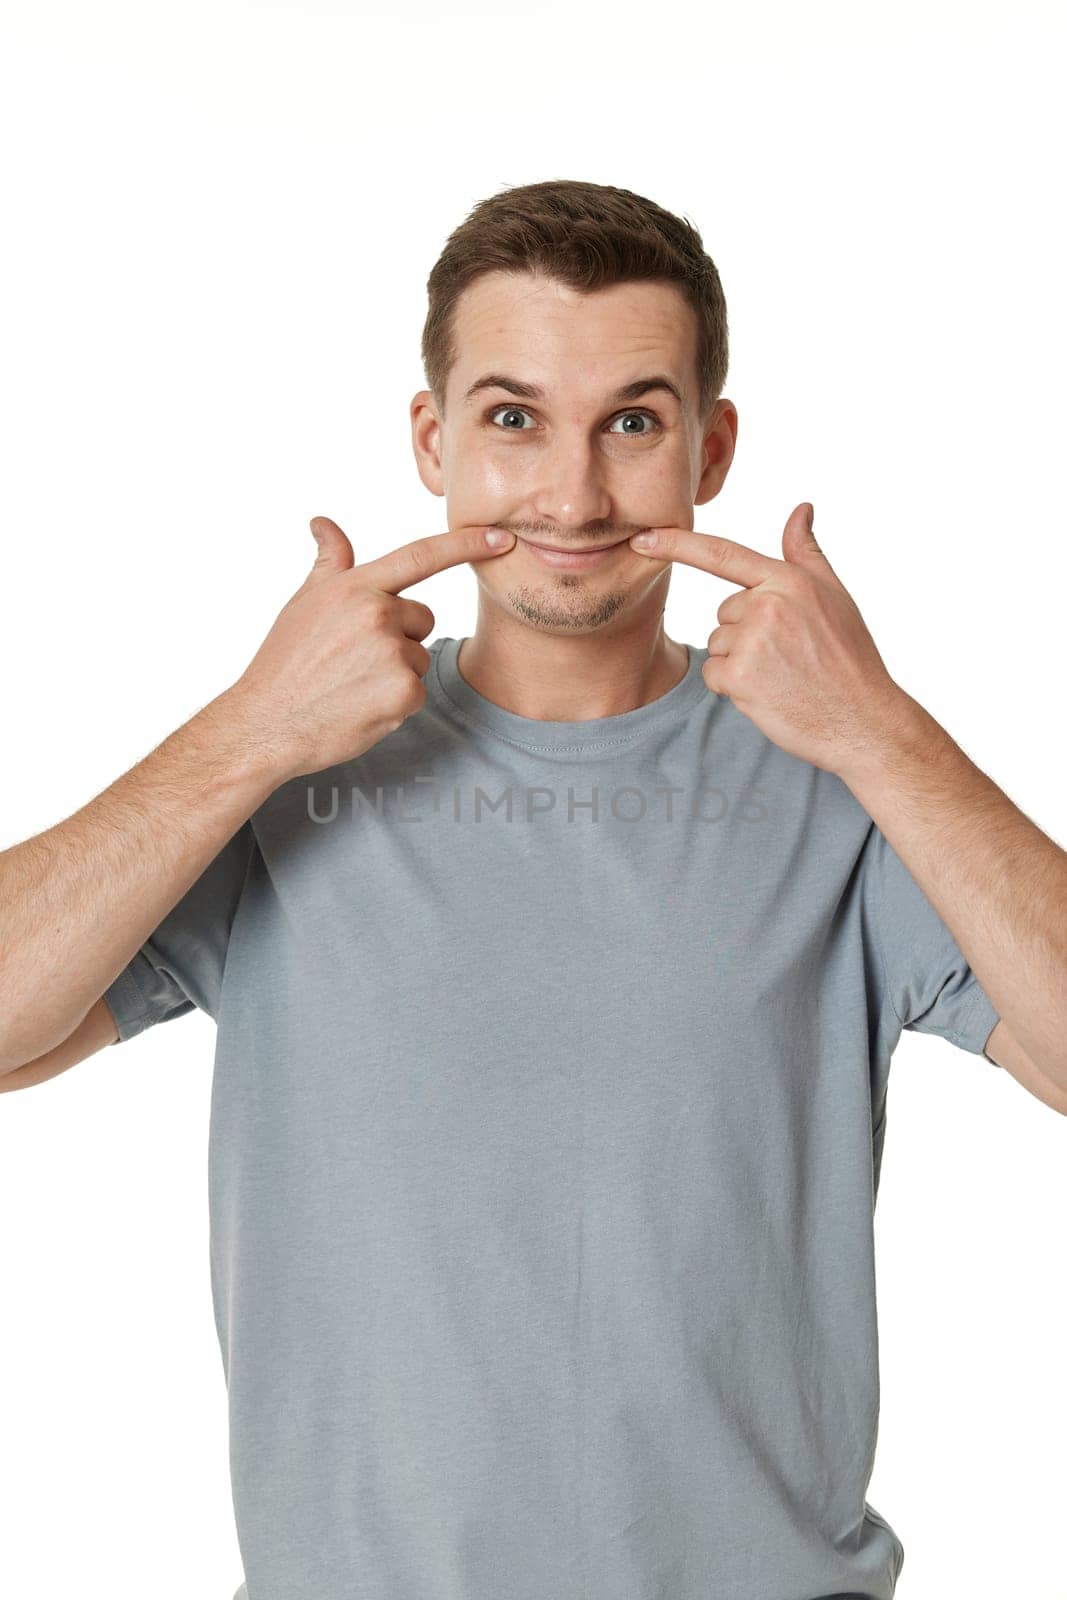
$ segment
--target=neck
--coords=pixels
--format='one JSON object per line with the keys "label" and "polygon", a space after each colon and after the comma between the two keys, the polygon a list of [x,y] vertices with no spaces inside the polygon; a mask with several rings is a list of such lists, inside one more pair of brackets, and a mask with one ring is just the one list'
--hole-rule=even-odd
{"label": "neck", "polygon": [[688,649],[664,633],[661,615],[650,625],[612,631],[600,628],[581,634],[552,633],[508,618],[491,623],[481,614],[474,634],[461,640],[456,664],[467,683],[487,699],[509,712],[538,720],[578,722],[625,713],[661,697],[680,682],[689,666]]}

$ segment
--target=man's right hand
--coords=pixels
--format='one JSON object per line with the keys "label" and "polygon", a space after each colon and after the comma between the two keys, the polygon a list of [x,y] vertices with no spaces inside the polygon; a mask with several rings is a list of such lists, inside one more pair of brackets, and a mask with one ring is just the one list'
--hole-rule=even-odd
{"label": "man's right hand", "polygon": [[362,754],[423,706],[427,694],[423,679],[432,659],[421,641],[434,629],[435,616],[426,604],[400,596],[402,590],[448,567],[501,555],[514,546],[512,534],[497,548],[486,543],[485,526],[421,537],[365,564],[355,565],[353,546],[336,523],[318,516],[309,524],[320,550],[306,581],[284,606],[251,663],[222,698],[248,720],[249,731],[276,754],[282,780],[304,773],[316,772]]}

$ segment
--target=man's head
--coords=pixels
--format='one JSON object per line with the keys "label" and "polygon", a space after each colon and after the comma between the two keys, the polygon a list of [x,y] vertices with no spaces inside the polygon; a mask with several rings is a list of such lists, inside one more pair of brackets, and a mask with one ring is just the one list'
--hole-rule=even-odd
{"label": "man's head", "polygon": [[[497,524],[518,535],[513,549],[493,562],[473,564],[484,598],[526,624],[551,632],[588,632],[630,607],[662,609],[670,572],[628,548],[628,536],[648,526],[692,526],[692,510],[720,490],[733,456],[737,411],[721,394],[728,363],[726,307],[717,271],[693,226],[627,190],[560,179],[503,191],[480,204],[450,237],[430,276],[422,352],[428,384],[411,402],[413,443],[421,479],[433,493],[446,496],[448,527]],[[619,546],[576,570],[548,564],[530,546],[536,543],[575,553],[609,543]]]}

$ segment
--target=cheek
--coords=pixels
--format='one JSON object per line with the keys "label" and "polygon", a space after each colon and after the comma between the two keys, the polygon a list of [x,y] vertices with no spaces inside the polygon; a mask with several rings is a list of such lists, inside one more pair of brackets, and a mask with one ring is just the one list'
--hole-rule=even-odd
{"label": "cheek", "polygon": [[495,453],[473,450],[456,457],[447,473],[447,487],[449,498],[459,509],[471,513],[465,520],[487,522],[504,517],[515,510],[513,503],[516,492],[522,488],[520,475]]}
{"label": "cheek", "polygon": [[689,508],[692,503],[689,494],[692,464],[687,452],[681,448],[675,448],[668,453],[658,451],[655,461],[648,464],[648,470],[642,478],[641,492],[653,502],[675,511],[681,501]]}

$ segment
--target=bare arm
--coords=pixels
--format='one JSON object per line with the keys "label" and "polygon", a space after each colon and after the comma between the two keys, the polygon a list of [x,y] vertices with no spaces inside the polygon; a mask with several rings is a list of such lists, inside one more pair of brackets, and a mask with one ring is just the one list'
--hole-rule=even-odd
{"label": "bare arm", "polygon": [[101,997],[94,1004],[70,1036],[51,1050],[12,1071],[0,1075],[0,1093],[35,1085],[54,1077],[104,1048],[118,1042],[119,1031],[114,1017],[106,1001]]}
{"label": "bare arm", "polygon": [[878,744],[839,773],[891,845],[950,932],[989,999],[1027,1059],[1064,1099],[1067,1095],[1067,852],[1045,833],[965,754],[941,725],[913,697],[899,690],[895,717],[888,715]]}
{"label": "bare arm", "polygon": [[0,853],[0,1076],[12,1072],[64,1044],[139,948],[235,833],[285,776],[260,739],[256,720],[236,685],[217,697],[99,795],[67,819]]}
{"label": "bare arm", "polygon": [[400,597],[401,590],[451,566],[499,557],[498,529],[465,528],[420,538],[358,568],[347,536],[328,518],[312,520],[319,553],[305,582],[281,611],[254,659],[239,679],[97,797],[66,820],[0,854],[0,1077],[33,1065],[67,1042],[139,949],[245,822],[284,780],[360,755],[424,705],[430,654],[420,642],[434,627],[434,615],[422,602]]}
{"label": "bare arm", "polygon": [[1024,1088],[1049,1107],[1067,1116],[1067,1091],[1044,1073],[1031,1059],[1019,1043],[1003,1019],[998,1019],[987,1040],[983,1052],[994,1064],[1007,1070]]}

